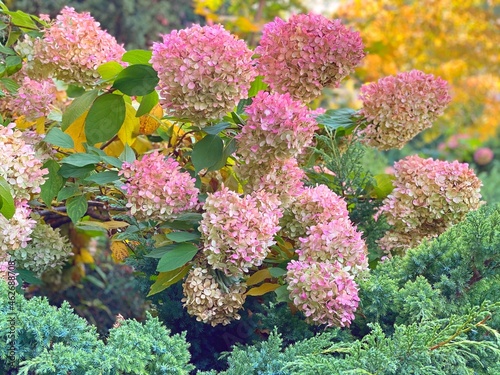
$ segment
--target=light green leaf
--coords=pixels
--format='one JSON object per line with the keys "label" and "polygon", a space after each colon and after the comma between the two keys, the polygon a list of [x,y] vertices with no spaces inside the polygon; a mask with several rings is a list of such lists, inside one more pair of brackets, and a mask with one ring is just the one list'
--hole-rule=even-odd
{"label": "light green leaf", "polygon": [[72,138],[67,134],[61,131],[61,129],[57,128],[52,128],[45,137],[44,141],[53,145],[64,148],[74,148],[74,142]]}
{"label": "light green leaf", "polygon": [[127,144],[125,144],[123,152],[120,154],[119,159],[123,161],[131,163],[135,161],[136,160],[136,156],[133,149]]}
{"label": "light green leaf", "polygon": [[122,65],[115,61],[110,61],[100,65],[97,69],[98,73],[99,73],[104,81],[107,81],[112,79],[116,77],[124,68]]}
{"label": "light green leaf", "polygon": [[122,57],[122,61],[127,62],[131,64],[141,64],[150,65],[149,61],[151,60],[152,55],[152,51],[145,50],[141,50],[137,49],[138,50],[132,50],[125,52],[123,56]]}
{"label": "light green leaf", "polygon": [[100,162],[101,160],[100,156],[84,153],[77,153],[70,155],[60,161],[65,164],[69,164],[74,166],[81,167],[88,165],[94,165]]}
{"label": "light green leaf", "polygon": [[138,117],[148,113],[158,104],[159,100],[159,96],[157,92],[153,91],[148,94],[142,97],[142,100],[138,109],[135,116]]}
{"label": "light green leaf", "polygon": [[0,176],[0,213],[7,219],[11,219],[15,212],[15,205],[14,200],[12,196],[10,186],[4,178]]}
{"label": "light green leaf", "polygon": [[167,234],[166,237],[170,240],[178,243],[191,241],[195,241],[200,239],[200,235],[199,234],[195,232],[190,232],[180,231],[178,232],[172,232]]}
{"label": "light green leaf", "polygon": [[151,287],[149,294],[146,296],[148,297],[158,293],[162,291],[181,280],[185,277],[191,268],[191,265],[187,264],[183,266],[171,271],[165,272],[160,272],[155,282]]}
{"label": "light green leaf", "polygon": [[125,102],[123,96],[107,93],[97,98],[92,105],[85,120],[85,133],[88,143],[92,145],[101,142],[105,142],[109,140],[118,133],[125,119],[126,109]]}
{"label": "light green leaf", "polygon": [[173,270],[182,266],[194,258],[198,251],[198,248],[194,245],[190,243],[184,242],[185,243],[180,243],[172,250],[163,255],[158,264],[157,269],[158,272],[165,272]]}
{"label": "light green leaf", "polygon": [[61,129],[64,131],[73,123],[79,118],[89,109],[96,98],[98,94],[98,90],[92,90],[85,93],[73,100],[73,101],[68,107],[63,114],[62,117]]}
{"label": "light green leaf", "polygon": [[258,75],[252,83],[248,93],[248,97],[251,98],[257,95],[258,92],[264,90],[268,88],[268,84],[267,84],[262,81],[263,77]]}
{"label": "light green leaf", "polygon": [[271,267],[273,268],[269,268],[269,271],[272,276],[277,278],[278,277],[285,275],[287,272],[287,271],[281,268],[275,267]]}

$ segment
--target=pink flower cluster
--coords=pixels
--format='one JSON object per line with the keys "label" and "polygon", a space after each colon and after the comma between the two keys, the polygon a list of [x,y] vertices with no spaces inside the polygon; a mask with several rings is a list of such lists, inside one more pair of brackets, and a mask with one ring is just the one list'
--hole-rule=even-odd
{"label": "pink flower cluster", "polygon": [[0,259],[5,259],[7,252],[26,247],[31,239],[30,235],[35,227],[36,221],[30,218],[31,211],[26,201],[17,200],[16,203],[16,210],[13,217],[7,220],[4,216],[0,214]]}
{"label": "pink flower cluster", "polygon": [[343,270],[350,273],[351,275],[356,276],[368,268],[367,248],[361,237],[362,233],[357,231],[348,218],[343,217],[338,219],[310,226],[307,231],[306,236],[299,238],[300,246],[296,251],[299,256],[299,261],[316,262],[330,262],[335,261],[337,265],[342,267]]}
{"label": "pink flower cluster", "polygon": [[204,125],[207,121],[219,118],[233,109],[240,99],[246,98],[251,83],[257,75],[251,59],[253,52],[249,49],[244,41],[238,39],[227,31],[221,25],[205,26],[194,25],[190,28],[178,31],[174,30],[169,34],[163,36],[163,43],[153,43],[153,53],[151,62],[160,77],[159,87],[162,105],[169,115],[194,121],[199,125]]}
{"label": "pink flower cluster", "polygon": [[56,87],[52,79],[44,79],[39,81],[24,77],[18,90],[17,95],[9,99],[8,105],[8,109],[19,116],[24,115],[29,122],[41,117],[47,116],[50,111],[50,107],[56,100]]}
{"label": "pink flower cluster", "polygon": [[167,158],[156,150],[154,153],[144,155],[142,159],[130,163],[124,162],[120,174],[127,178],[127,183],[122,187],[126,192],[128,201],[127,206],[138,219],[152,219],[164,221],[174,218],[181,212],[197,208],[199,191],[195,186],[195,180],[186,172],[182,172],[178,162],[171,158]]}
{"label": "pink flower cluster", "polygon": [[363,108],[359,111],[359,115],[367,124],[366,128],[361,131],[365,143],[380,150],[400,149],[420,132],[432,126],[433,121],[442,113],[451,100],[447,82],[440,78],[417,70],[413,70],[392,76],[385,77],[374,83],[363,85],[360,90],[360,98],[363,102]]}
{"label": "pink flower cluster", "polygon": [[43,169],[41,160],[37,158],[35,150],[31,144],[24,139],[23,132],[15,129],[16,124],[12,123],[4,127],[0,125],[0,153],[2,156],[2,163],[0,163],[0,176],[4,178],[11,186],[14,198],[20,200],[27,200],[31,199],[31,195],[39,193],[41,190],[40,186],[45,182],[44,175],[48,173],[47,169]]}
{"label": "pink flower cluster", "polygon": [[477,149],[474,153],[473,158],[476,163],[481,166],[484,166],[488,164],[493,160],[495,155],[491,149],[487,147]]}
{"label": "pink flower cluster", "polygon": [[70,7],[64,7],[51,25],[44,31],[44,37],[33,41],[27,40],[28,44],[33,44],[33,53],[28,58],[29,74],[36,78],[41,77],[45,78],[50,75],[65,82],[86,86],[94,86],[101,77],[95,69],[101,64],[111,61],[120,61],[125,49],[118,44],[115,38],[101,29],[99,23],[87,12],[79,13]]}
{"label": "pink flower cluster", "polygon": [[329,20],[321,15],[311,14],[300,14],[291,16],[288,22],[278,18],[264,26],[263,33],[260,43],[255,52],[260,55],[258,61],[260,74],[264,76],[264,81],[270,85],[273,90],[282,93],[289,93],[295,98],[307,102],[319,97],[323,88],[331,86],[336,87],[342,79],[351,73],[365,55],[363,51],[364,46],[358,32],[353,32],[342,25],[340,20]]}
{"label": "pink flower cluster", "polygon": [[359,301],[357,285],[350,274],[343,270],[341,266],[335,263],[323,262],[318,262],[296,261],[292,260],[288,265],[286,278],[291,299],[296,307],[305,314],[307,322],[318,325],[325,324],[328,326],[349,326],[354,317],[354,313],[358,306]]}
{"label": "pink flower cluster", "polygon": [[246,164],[267,164],[272,161],[289,159],[298,155],[308,146],[312,143],[314,132],[317,128],[317,124],[308,108],[300,102],[295,100],[288,94],[271,94],[261,91],[254,98],[252,104],[247,107],[248,118],[240,133],[236,137],[238,144],[238,151]]}
{"label": "pink flower cluster", "polygon": [[199,228],[204,242],[204,247],[203,251],[209,264],[215,269],[223,270],[227,275],[233,275],[237,276],[247,272],[250,267],[261,265],[268,253],[270,246],[275,244],[274,237],[280,228],[278,224],[282,214],[278,207],[280,203],[275,195],[263,191],[259,191],[243,197],[223,186],[222,189],[208,196],[204,205],[205,212]]}
{"label": "pink flower cluster", "polygon": [[467,163],[452,162],[429,159],[424,159],[414,155],[401,160],[394,165],[396,179],[393,182],[395,189],[384,201],[384,205],[380,208],[378,215],[383,214],[393,227],[379,242],[380,246],[388,252],[393,251],[404,251],[419,244],[425,238],[436,237],[452,225],[461,221],[469,211],[479,208],[481,196],[480,192],[481,182]]}
{"label": "pink flower cluster", "polygon": [[197,320],[205,323],[209,323],[213,326],[220,324],[225,325],[229,324],[233,320],[239,320],[241,316],[237,313],[242,307],[244,303],[246,286],[237,282],[231,285],[222,285],[222,284],[207,268],[196,267],[190,271],[183,285],[184,298],[182,299],[183,305],[187,310],[188,314],[195,316]]}

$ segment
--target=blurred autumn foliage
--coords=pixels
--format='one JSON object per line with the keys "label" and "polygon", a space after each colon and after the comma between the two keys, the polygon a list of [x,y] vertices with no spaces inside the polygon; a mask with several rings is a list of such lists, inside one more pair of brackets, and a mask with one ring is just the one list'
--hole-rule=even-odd
{"label": "blurred autumn foliage", "polygon": [[369,53],[358,73],[363,81],[373,81],[385,76],[412,69],[417,69],[440,76],[449,82],[453,88],[453,101],[429,135],[431,136],[443,133],[450,135],[460,131],[484,140],[494,135],[500,124],[500,55],[499,51],[500,39],[500,5],[493,6],[493,1],[483,0],[353,0],[343,2],[333,16],[345,19],[351,26],[360,31],[367,49]]}

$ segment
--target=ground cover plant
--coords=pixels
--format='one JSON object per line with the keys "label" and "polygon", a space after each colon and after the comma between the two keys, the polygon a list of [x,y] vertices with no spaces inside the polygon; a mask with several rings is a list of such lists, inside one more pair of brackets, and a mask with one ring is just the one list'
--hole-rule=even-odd
{"label": "ground cover plant", "polygon": [[360,109],[322,109],[318,104],[324,88],[339,87],[367,55],[360,34],[338,20],[311,13],[267,22],[255,50],[221,25],[193,26],[164,35],[147,50],[126,50],[89,15],[65,6],[55,18],[11,11],[0,1],[1,13],[0,146],[4,161],[0,166],[0,252],[2,300],[0,366],[4,372],[31,374],[179,374],[197,372],[237,374],[354,373],[400,374],[499,373],[498,278],[500,207],[481,201],[481,181],[468,163],[409,155],[396,162],[388,173],[376,173],[366,158],[373,151],[399,150],[440,117],[452,99],[447,81],[419,70],[408,70],[370,82],[359,82]]}

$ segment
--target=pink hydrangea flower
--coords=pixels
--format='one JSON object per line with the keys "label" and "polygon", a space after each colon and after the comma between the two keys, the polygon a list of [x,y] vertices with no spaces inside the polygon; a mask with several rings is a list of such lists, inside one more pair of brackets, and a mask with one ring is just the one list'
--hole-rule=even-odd
{"label": "pink hydrangea flower", "polygon": [[306,187],[301,192],[288,207],[283,218],[283,230],[288,237],[295,238],[304,237],[310,227],[319,223],[326,223],[332,220],[343,219],[349,219],[346,201],[336,194],[325,185],[319,185],[314,187]]}
{"label": "pink hydrangea flower", "polygon": [[31,238],[30,236],[36,224],[36,221],[30,218],[31,211],[26,200],[16,200],[16,209],[13,217],[9,219],[0,214],[0,259],[5,259],[8,251],[14,251],[26,247]]}
{"label": "pink hydrangea flower", "polygon": [[360,98],[363,102],[363,107],[359,112],[359,116],[368,124],[360,133],[364,137],[363,142],[380,150],[400,149],[409,141],[426,128],[431,127],[434,120],[441,115],[451,99],[447,82],[440,78],[417,70],[413,70],[392,76],[385,77],[374,83],[363,85],[360,90]]}
{"label": "pink hydrangea flower", "polygon": [[355,276],[368,269],[367,248],[365,242],[361,239],[362,234],[356,230],[356,229],[348,218],[343,217],[323,223],[319,223],[308,228],[306,236],[299,238],[300,246],[296,251],[299,256],[299,261],[318,262],[335,262],[342,267],[343,270],[354,276]]}
{"label": "pink hydrangea flower", "polygon": [[481,196],[480,192],[481,182],[467,163],[452,162],[429,159],[424,159],[414,155],[401,160],[394,165],[395,173],[394,190],[384,201],[378,213],[384,215],[393,227],[379,242],[380,246],[388,252],[404,250],[416,246],[425,238],[435,237],[445,231],[448,227],[461,221],[469,211],[479,208]]}
{"label": "pink hydrangea flower", "polygon": [[42,168],[42,161],[37,158],[35,150],[31,144],[24,139],[23,133],[15,128],[16,124],[12,123],[7,126],[0,126],[0,153],[2,156],[2,163],[0,163],[0,176],[6,179],[12,189],[14,198],[27,200],[31,199],[31,195],[40,193],[41,189],[40,186],[45,182],[44,175],[48,173],[47,169]]}
{"label": "pink hydrangea flower", "polygon": [[494,153],[491,149],[487,147],[482,147],[484,148],[480,148],[475,151],[473,156],[474,160],[478,165],[483,166],[488,164],[492,161],[494,157]]}
{"label": "pink hydrangea flower", "polygon": [[38,118],[46,116],[49,114],[51,105],[56,101],[56,97],[57,89],[52,79],[46,79],[38,81],[28,77],[24,77],[19,88],[16,96],[9,98],[8,105],[8,109],[19,116],[24,115],[28,121],[32,121]]}
{"label": "pink hydrangea flower", "polygon": [[[9,262],[5,261],[1,261],[1,257],[0,260],[0,280],[4,280],[7,282],[12,281],[15,283],[13,284],[16,288],[18,285],[18,281],[17,283],[16,277],[20,274],[12,272],[13,271],[9,272]],[[14,277],[14,280],[11,279]],[[11,278],[9,281],[9,277]]]}
{"label": "pink hydrangea flower", "polygon": [[221,25],[205,26],[194,25],[190,28],[178,31],[174,30],[169,34],[163,36],[163,43],[153,43],[153,53],[151,62],[160,77],[159,88],[162,105],[168,114],[196,122],[200,126],[204,125],[207,121],[220,118],[226,113],[232,110],[239,100],[247,97],[251,83],[257,75],[251,59],[253,52],[249,49],[244,41],[238,39],[227,31]]}
{"label": "pink hydrangea flower", "polygon": [[282,93],[290,93],[294,98],[307,102],[319,97],[324,87],[336,87],[342,79],[351,73],[365,55],[363,51],[364,46],[358,32],[353,32],[342,25],[340,20],[329,20],[321,15],[313,14],[298,14],[291,17],[288,22],[278,18],[264,26],[263,33],[260,43],[255,52],[260,55],[258,61],[259,73],[264,76],[264,81],[270,85],[273,90]]}
{"label": "pink hydrangea flower", "polygon": [[79,13],[70,7],[64,7],[54,21],[44,32],[43,38],[33,40],[27,39],[23,48],[29,52],[29,45],[33,49],[32,53],[27,53],[29,74],[35,78],[52,76],[65,82],[85,86],[94,86],[101,77],[96,68],[101,64],[111,61],[120,61],[125,49],[117,43],[116,39],[108,33],[100,28],[100,24],[87,12]]}
{"label": "pink hydrangea flower", "polygon": [[247,164],[265,164],[277,160],[284,160],[298,156],[304,149],[312,143],[314,132],[317,128],[317,124],[308,108],[300,102],[295,100],[288,94],[271,94],[261,91],[254,98],[252,104],[247,107],[248,118],[240,133],[236,137],[238,144],[238,152]]}
{"label": "pink hydrangea flower", "polygon": [[319,325],[336,326],[344,327],[349,326],[354,318],[354,313],[358,307],[359,299],[357,286],[352,277],[337,264],[326,262],[312,262],[296,261],[292,260],[288,265],[286,278],[291,299],[296,307],[303,312],[308,323]]}
{"label": "pink hydrangea flower", "polygon": [[166,158],[156,150],[154,153],[144,155],[141,160],[137,160],[132,163],[123,162],[121,173],[128,181],[122,188],[126,191],[128,201],[127,206],[131,209],[131,214],[140,219],[152,219],[164,221],[175,218],[180,212],[198,208],[198,195],[199,191],[195,186],[195,180],[186,172],[181,172],[179,163],[171,158]]}
{"label": "pink hydrangea flower", "polygon": [[242,197],[223,186],[222,189],[208,196],[204,205],[205,212],[199,228],[204,242],[204,247],[203,251],[209,264],[215,269],[223,270],[227,275],[240,275],[248,271],[250,267],[261,265],[268,254],[271,246],[275,244],[274,237],[280,228],[278,224],[282,215],[277,197],[262,190]]}

